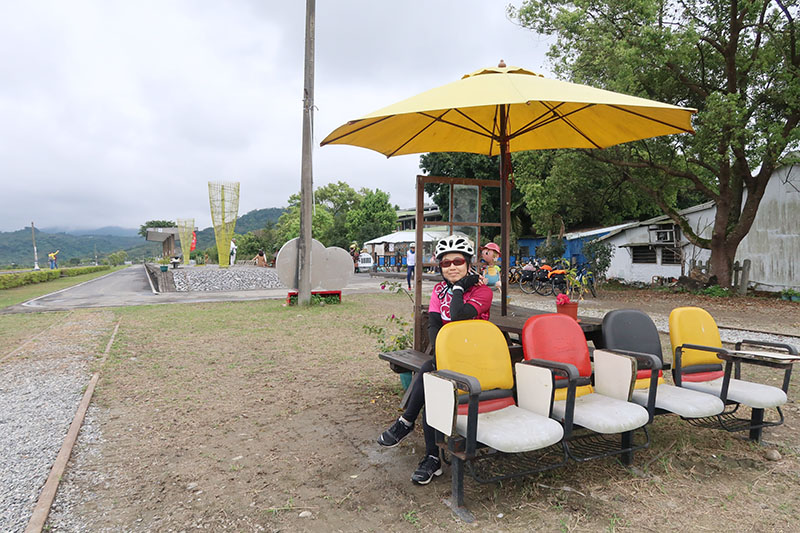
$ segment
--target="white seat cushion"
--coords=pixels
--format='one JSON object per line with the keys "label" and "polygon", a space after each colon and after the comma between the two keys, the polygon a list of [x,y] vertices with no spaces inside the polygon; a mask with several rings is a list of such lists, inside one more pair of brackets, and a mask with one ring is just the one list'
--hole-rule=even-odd
{"label": "white seat cushion", "polygon": [[[781,389],[772,386],[735,379],[730,379],[727,399],[743,404],[752,408],[768,408],[777,407],[786,403],[787,399],[786,393]],[[719,397],[722,389],[723,377],[704,382],[696,382],[682,381],[682,387],[714,395]]]}
{"label": "white seat cushion", "polygon": [[[716,415],[724,411],[724,405],[718,396],[678,387],[667,384],[660,384],[657,389],[655,407],[673,413],[686,418],[699,418]],[[636,389],[633,393],[632,400],[638,404],[647,407],[649,389]]]}
{"label": "white seat cushion", "polygon": [[[563,437],[563,427],[554,420],[520,408],[516,406],[509,406],[502,409],[478,415],[477,434],[478,441],[496,450],[507,453],[517,453],[541,449],[561,441]],[[467,415],[458,415],[456,422],[456,429],[460,435],[466,436],[467,422]]]}
{"label": "white seat cushion", "polygon": [[[574,424],[602,434],[611,434],[629,431],[644,426],[649,420],[649,415],[646,409],[639,405],[629,402],[608,397],[595,393],[590,393],[576,399],[573,420]],[[566,400],[553,402],[553,417],[559,420],[563,420],[566,409]]]}

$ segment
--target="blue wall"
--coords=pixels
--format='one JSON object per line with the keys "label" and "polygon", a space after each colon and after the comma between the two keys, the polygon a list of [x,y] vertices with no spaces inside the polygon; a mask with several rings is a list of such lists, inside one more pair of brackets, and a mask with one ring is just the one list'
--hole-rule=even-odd
{"label": "blue wall", "polygon": [[[582,252],[583,247],[585,243],[598,238],[609,233],[607,231],[589,236],[566,240],[565,238],[565,250],[563,257],[569,261],[574,260],[577,264],[581,264],[587,261]],[[518,240],[519,246],[529,246],[530,257],[535,257],[536,248],[545,242],[546,238],[524,238]],[[527,262],[529,256],[521,256],[522,263]]]}

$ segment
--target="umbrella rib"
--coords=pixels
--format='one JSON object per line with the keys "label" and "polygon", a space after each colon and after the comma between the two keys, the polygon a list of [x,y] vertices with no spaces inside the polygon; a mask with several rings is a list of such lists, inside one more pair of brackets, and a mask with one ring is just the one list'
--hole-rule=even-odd
{"label": "umbrella rib", "polygon": [[[445,114],[443,113],[439,118],[424,112],[418,112],[419,114],[430,118],[434,121],[443,123],[453,127],[459,128],[474,134],[481,136],[491,137],[493,133],[465,115],[466,118],[477,125],[484,130],[484,132],[466,127],[466,126],[455,123],[441,118]],[[445,112],[456,111],[463,115],[458,109],[450,109]]]}
{"label": "umbrella rib", "polygon": [[[571,115],[579,112],[590,106],[588,104],[587,106],[574,110],[562,115],[554,114],[548,119],[538,123],[531,121],[523,128],[514,133],[513,136],[520,136],[542,127],[546,126],[554,122],[560,121]],[[547,115],[543,114],[535,120],[539,120]]]}
{"label": "umbrella rib", "polygon": [[621,111],[623,111],[638,117],[666,126],[671,127],[683,132],[688,132],[692,131],[679,126],[641,114],[625,108],[614,105],[610,105],[608,106]]}
{"label": "umbrella rib", "polygon": [[556,120],[556,116],[557,117],[590,143],[596,148],[600,149],[601,147],[577,127],[569,120],[566,118],[570,115],[578,112],[593,106],[595,104],[588,104],[580,109],[576,110],[564,115],[559,114],[556,107],[551,107],[545,102],[541,102],[543,106],[544,106],[551,110],[555,116],[552,120]]}
{"label": "umbrella rib", "polygon": [[[478,128],[484,131],[486,135],[491,137],[495,134],[490,130],[478,122],[468,115],[464,113],[461,109],[455,108],[453,110],[474,124]],[[480,132],[466,128],[469,131],[474,131],[477,135]]]}
{"label": "umbrella rib", "polygon": [[431,121],[416,133],[387,155],[387,157],[391,157],[412,141],[430,127],[437,122],[441,122],[452,126],[461,128],[480,135],[480,133],[442,119],[448,112],[452,111],[452,109],[448,109],[438,116],[431,115],[424,112],[418,112],[417,114],[431,119]]}
{"label": "umbrella rib", "polygon": [[437,122],[443,123],[453,127],[462,129],[471,133],[481,136],[492,136],[446,120],[442,119],[443,116],[454,109],[445,110],[439,117],[423,112],[418,112],[418,114],[431,119],[430,123],[416,133],[387,155],[387,157],[392,157],[399,151],[427,129]]}
{"label": "umbrella rib", "polygon": [[321,146],[333,143],[351,135],[359,132],[392,117],[396,115],[388,115],[377,120],[364,125],[355,129],[351,131],[346,132],[339,136],[322,143],[321,142]]}
{"label": "umbrella rib", "polygon": [[524,134],[551,123],[552,121],[560,120],[557,116],[541,122],[540,121],[549,115],[555,115],[554,110],[565,104],[562,102],[552,109],[540,115],[523,126],[508,137],[513,138]]}

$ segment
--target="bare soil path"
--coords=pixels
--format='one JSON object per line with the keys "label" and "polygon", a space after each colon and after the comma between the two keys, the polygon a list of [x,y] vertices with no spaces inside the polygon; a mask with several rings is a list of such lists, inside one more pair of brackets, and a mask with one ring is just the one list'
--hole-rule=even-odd
{"label": "bare soil path", "polygon": [[[413,486],[409,479],[423,449],[420,429],[395,449],[381,450],[374,439],[399,414],[400,380],[377,357],[376,341],[363,330],[363,324],[383,325],[390,314],[409,318],[411,304],[403,295],[353,294],[340,305],[302,309],[282,307],[281,302],[263,301],[115,308],[113,322],[122,321],[85,427],[63,480],[49,524],[52,531],[398,531],[475,531],[475,527],[455,521],[441,500],[449,496],[449,469],[428,487]],[[795,531],[800,514],[800,409],[794,399],[792,389],[783,427],[765,431],[765,444],[757,445],[721,431],[694,428],[674,417],[658,417],[651,429],[652,445],[637,455],[633,470],[608,459],[569,467],[526,479],[490,485],[466,481],[468,506],[477,514],[479,530],[539,531]],[[586,302],[587,308],[637,307],[659,315],[678,305],[700,304],[726,324],[754,324],[771,331],[798,327],[797,306],[769,300],[748,302],[624,291]],[[546,310],[553,298],[525,301]],[[779,451],[780,461],[767,460],[766,450]],[[530,297],[514,291],[514,303]]]}

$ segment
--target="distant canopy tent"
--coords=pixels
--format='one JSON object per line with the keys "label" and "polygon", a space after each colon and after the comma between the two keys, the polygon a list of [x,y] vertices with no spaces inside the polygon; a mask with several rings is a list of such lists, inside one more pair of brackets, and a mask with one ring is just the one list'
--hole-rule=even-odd
{"label": "distant canopy tent", "polygon": [[193,232],[194,232],[194,218],[189,219],[177,219],[177,224],[184,266],[189,264],[189,263]]}
{"label": "distant canopy tent", "polygon": [[209,199],[211,215],[218,252],[220,267],[228,267],[230,263],[230,247],[234,232],[238,214],[240,182],[208,182]]}

